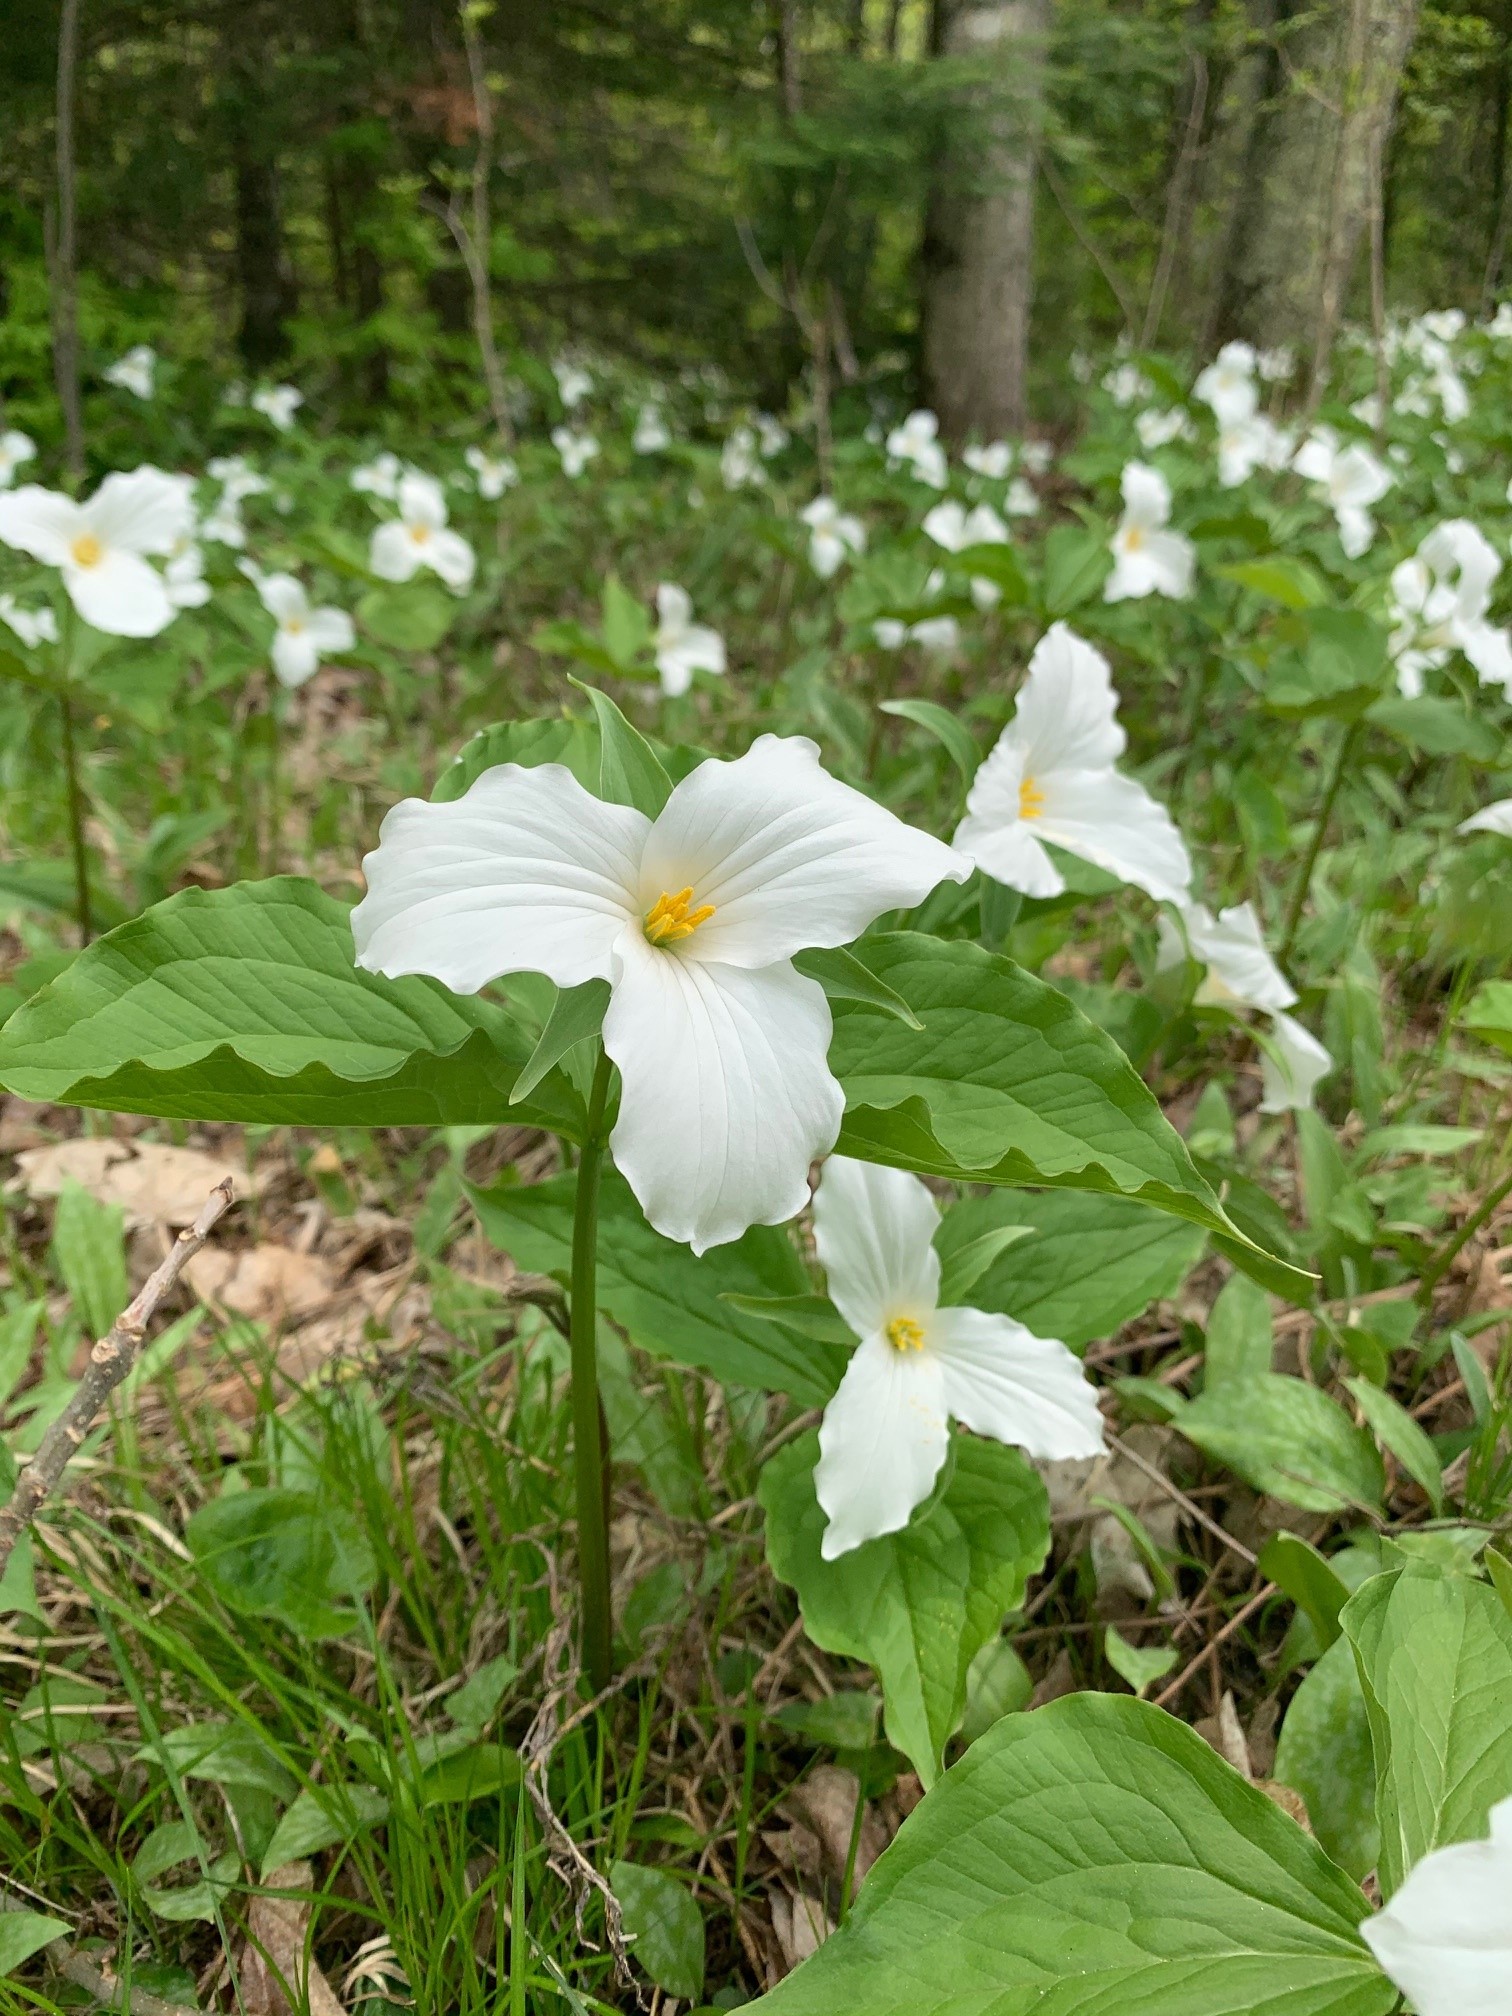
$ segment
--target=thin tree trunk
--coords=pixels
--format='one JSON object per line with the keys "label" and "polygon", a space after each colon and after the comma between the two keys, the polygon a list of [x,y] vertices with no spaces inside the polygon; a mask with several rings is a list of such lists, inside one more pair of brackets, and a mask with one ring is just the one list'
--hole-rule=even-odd
{"label": "thin tree trunk", "polygon": [[1512,110],[1512,0],[1503,0],[1500,23],[1501,50],[1495,76],[1491,204],[1492,225],[1481,292],[1480,313],[1487,316],[1493,307],[1505,257],[1509,228],[1512,223],[1512,185],[1507,174],[1507,152]]}
{"label": "thin tree trunk", "polygon": [[928,209],[924,245],[923,363],[926,394],[951,439],[979,430],[989,435],[1021,432],[1025,423],[1032,283],[1035,158],[1044,87],[1044,53],[1051,0],[935,0],[935,52],[940,59],[975,60],[980,77],[964,87],[962,139],[939,162]]}
{"label": "thin tree trunk", "polygon": [[56,112],[57,223],[52,239],[53,353],[55,381],[64,421],[66,467],[75,486],[84,480],[85,460],[81,405],[77,305],[77,255],[75,117],[80,0],[63,0],[59,30]]}
{"label": "thin tree trunk", "polygon": [[1186,102],[1183,137],[1169,180],[1162,237],[1141,337],[1143,348],[1157,344],[1173,272],[1190,223],[1190,198],[1196,172],[1208,98],[1209,73],[1205,54],[1194,48],[1191,60],[1191,80]]}
{"label": "thin tree trunk", "polygon": [[801,38],[798,0],[779,0],[778,32],[780,85],[785,120],[791,122],[799,116],[802,108],[801,55]]}
{"label": "thin tree trunk", "polygon": [[1281,67],[1272,41],[1279,0],[1249,0],[1250,45],[1235,65],[1217,117],[1215,136],[1201,179],[1200,200],[1219,220],[1202,255],[1205,299],[1197,330],[1198,353],[1211,354],[1221,337],[1232,333],[1235,297],[1243,291],[1237,260],[1252,220],[1264,158],[1263,108],[1275,95]]}
{"label": "thin tree trunk", "polygon": [[255,52],[241,43],[231,53],[231,74],[226,107],[229,126],[234,186],[236,276],[242,306],[237,345],[248,369],[259,371],[288,354],[287,321],[297,307],[297,293],[287,264],[282,227],[277,165],[268,134],[266,95]]}

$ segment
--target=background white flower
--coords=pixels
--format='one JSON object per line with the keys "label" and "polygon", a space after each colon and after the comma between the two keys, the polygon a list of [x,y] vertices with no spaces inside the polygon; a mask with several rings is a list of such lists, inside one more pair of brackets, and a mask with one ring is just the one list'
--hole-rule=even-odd
{"label": "background white flower", "polygon": [[1391,473],[1369,449],[1357,443],[1342,448],[1332,429],[1320,426],[1296,452],[1291,466],[1316,486],[1334,512],[1340,538],[1346,557],[1357,558],[1367,551],[1374,538],[1375,524],[1368,507],[1381,499],[1393,485]]}
{"label": "background white flower", "polygon": [[987,479],[1002,480],[1009,475],[1013,461],[1013,449],[1009,443],[998,440],[982,445],[971,444],[962,451],[962,462],[971,471]]}
{"label": "background white flower", "polygon": [[1186,903],[1176,906],[1185,934],[1185,941],[1168,916],[1162,913],[1158,926],[1157,968],[1181,964],[1188,952],[1208,969],[1195,997],[1198,1004],[1276,1012],[1293,1006],[1298,997],[1265,946],[1259,919],[1251,903],[1247,902],[1221,910],[1216,917],[1204,903]]}
{"label": "background white flower", "polygon": [[264,607],[274,618],[276,626],[270,654],[274,672],[284,686],[294,690],[308,681],[318,671],[325,656],[352,650],[356,640],[352,619],[345,611],[331,606],[311,607],[305,590],[297,578],[285,572],[259,576],[255,584]]}
{"label": "background white flower", "polygon": [[403,466],[399,457],[391,451],[384,450],[369,462],[355,467],[350,474],[350,487],[357,492],[376,496],[386,501],[395,499]]}
{"label": "background white flower", "polygon": [[85,504],[33,484],[0,494],[0,540],[59,570],[68,595],[81,617],[95,628],[109,634],[142,637],[158,634],[172,619],[176,609],[162,578],[144,556],[168,556],[193,532],[194,518],[190,480],[144,464],[133,472],[112,472]]}
{"label": "background white flower", "polygon": [[7,430],[0,433],[0,490],[10,487],[20,464],[35,457],[36,451],[35,444],[31,438],[19,430]]}
{"label": "background white flower", "polygon": [[396,583],[410,579],[421,567],[431,568],[454,592],[464,592],[472,581],[477,559],[468,541],[449,527],[443,489],[435,479],[417,472],[406,472],[400,479],[397,491],[398,518],[376,526],[370,542],[369,564],[373,573]]}
{"label": "background white flower", "polygon": [[1493,802],[1461,823],[1457,829],[1460,834],[1483,831],[1512,838],[1512,797]]}
{"label": "background white flower", "polygon": [[973,781],[954,843],[995,880],[1036,898],[1058,895],[1066,885],[1042,843],[1053,843],[1148,891],[1156,900],[1186,901],[1192,870],[1185,846],[1167,811],[1138,784],[1113,768],[1127,741],[1116,720],[1117,700],[1106,659],[1088,643],[1059,622],[1039,641],[1016,701],[1014,715]]}
{"label": "background white flower", "polygon": [[304,394],[293,386],[286,383],[270,387],[262,387],[253,392],[250,402],[252,408],[266,417],[277,430],[285,432],[292,428],[296,412],[304,402]]}
{"label": "background white flower", "polygon": [[559,455],[564,473],[570,479],[576,479],[601,450],[594,435],[577,432],[565,426],[558,426],[552,430],[551,440]]}
{"label": "background white flower", "polygon": [[886,451],[892,464],[908,466],[918,479],[937,489],[944,489],[948,479],[948,464],[943,445],[938,441],[938,417],[927,409],[918,409],[908,415],[904,422],[887,435]]}
{"label": "background white flower", "polygon": [[142,401],[152,398],[154,392],[157,355],[151,345],[139,344],[130,349],[104,372],[104,377],[107,382],[127,390]]}
{"label": "background white flower", "polygon": [[694,671],[722,674],[726,671],[726,650],[722,636],[711,627],[693,623],[691,598],[680,585],[662,582],[656,590],[658,625],[653,641],[655,662],[664,694],[675,697],[688,691]]}
{"label": "background white flower", "polygon": [[1126,464],[1120,481],[1125,510],[1110,542],[1115,564],[1103,591],[1106,602],[1142,598],[1154,593],[1182,600],[1191,593],[1196,557],[1195,546],[1183,535],[1167,529],[1171,506],[1170,486],[1159,470],[1137,461]]}
{"label": "background white flower", "polygon": [[1488,1838],[1434,1849],[1415,1865],[1382,1911],[1362,1922],[1359,1931],[1392,1981],[1409,1997],[1419,2016],[1505,2016],[1512,2007],[1512,1798],[1490,1809]]}
{"label": "background white flower", "polygon": [[1442,667],[1454,650],[1462,651],[1483,683],[1499,684],[1512,699],[1512,636],[1485,620],[1493,585],[1501,567],[1501,560],[1479,529],[1465,519],[1444,521],[1425,537],[1414,556],[1399,563],[1392,573],[1389,612],[1394,625],[1388,644],[1401,692],[1412,698],[1422,692],[1425,671]]}
{"label": "background white flower", "polygon": [[1272,1114],[1311,1107],[1315,1084],[1334,1068],[1330,1053],[1306,1027],[1287,1013],[1275,1013],[1272,1018],[1269,1036],[1261,1045],[1262,1081],[1261,1112]]}
{"label": "background white flower", "polygon": [[671,445],[672,438],[660,408],[647,402],[640,407],[632,437],[632,448],[636,454],[646,455],[662,452]]}
{"label": "background white flower", "polygon": [[940,1262],[932,1243],[939,1213],[927,1186],[915,1175],[832,1155],[822,1171],[814,1203],[815,1244],[835,1307],[860,1341],[820,1425],[816,1498],[828,1516],[820,1551],[827,1561],[906,1525],[915,1507],[927,1498],[948,1451],[948,1422],[952,1417],[976,1432],[1050,1460],[1094,1456],[1105,1446],[1097,1396],[1076,1356],[1061,1342],[1038,1337],[1012,1318],[967,1307],[939,1308]]}
{"label": "background white flower", "polygon": [[1190,418],[1181,408],[1163,409],[1150,408],[1136,416],[1135,426],[1141,447],[1149,453],[1180,439],[1191,439],[1195,432]]}
{"label": "background white flower", "polygon": [[755,432],[749,427],[742,425],[733,429],[723,445],[721,456],[721,477],[725,488],[732,491],[745,487],[754,481],[761,471]]}
{"label": "background white flower", "polygon": [[1117,406],[1124,407],[1149,398],[1154,389],[1136,366],[1129,362],[1124,362],[1111,368],[1101,381],[1104,390],[1108,392]]}
{"label": "background white flower", "polygon": [[1234,341],[1224,345],[1214,362],[1198,375],[1193,388],[1193,395],[1208,406],[1221,426],[1250,419],[1257,411],[1259,394],[1255,383],[1256,351],[1246,342]]}
{"label": "background white flower", "polygon": [[759,452],[764,459],[771,459],[782,453],[788,445],[790,437],[787,429],[774,416],[764,413],[757,413],[755,423],[759,438]]}
{"label": "background white flower", "polygon": [[800,516],[810,529],[809,552],[810,564],[821,579],[831,578],[847,557],[860,555],[866,549],[866,530],[860,519],[850,514],[843,513],[833,498],[821,495],[804,508]]}
{"label": "background white flower", "polygon": [[562,406],[570,412],[593,392],[593,381],[591,375],[582,367],[565,360],[559,360],[552,365]]}
{"label": "background white flower", "polygon": [[20,606],[10,594],[0,594],[0,623],[4,623],[30,649],[42,642],[56,643],[58,639],[58,627],[54,610],[44,605],[34,609]]}
{"label": "background white flower", "polygon": [[194,539],[186,538],[179,542],[167,560],[163,573],[165,589],[175,610],[204,606],[211,599],[211,588],[204,578],[202,549]]}
{"label": "background white flower", "polygon": [[562,988],[600,977],[612,988],[602,1039],[623,1080],[611,1151],[653,1226],[699,1251],[736,1238],[753,1223],[782,1223],[805,1204],[809,1163],[835,1143],[845,1102],[826,1060],[833,1027],[825,991],[790,964],[800,948],[848,944],[885,910],[918,902],[942,879],[966,880],[967,861],[824,772],[812,741],[766,735],[736,761],[707,760],[676,785],[658,818],[594,798],[563,765],[491,768],[454,804],[404,800],[384,820],[378,849],[364,860],[369,892],[352,916],[359,965],[391,976],[425,972],[466,994],[509,972],[542,972]]}
{"label": "background white flower", "polygon": [[466,449],[464,458],[474,475],[478,493],[485,501],[496,501],[509,489],[515,487],[519,481],[519,471],[514,461],[509,456],[494,456],[474,445]]}

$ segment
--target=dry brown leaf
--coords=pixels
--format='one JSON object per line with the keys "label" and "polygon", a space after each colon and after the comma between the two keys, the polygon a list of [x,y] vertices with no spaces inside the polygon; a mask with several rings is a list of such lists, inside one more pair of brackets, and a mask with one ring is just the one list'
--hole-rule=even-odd
{"label": "dry brown leaf", "polygon": [[302,1254],[287,1246],[265,1244],[235,1252],[208,1246],[189,1263],[185,1275],[194,1293],[234,1314],[270,1325],[297,1323],[316,1314],[329,1303],[337,1286],[332,1268],[317,1256]]}
{"label": "dry brown leaf", "polygon": [[1079,1690],[1075,1672],[1068,1649],[1063,1647],[1056,1655],[1048,1669],[1036,1685],[1029,1703],[1030,1709],[1036,1709]]}
{"label": "dry brown leaf", "polygon": [[236,1164],[192,1148],[98,1137],[82,1137],[20,1152],[16,1158],[20,1180],[32,1198],[56,1198],[70,1181],[78,1184],[97,1200],[124,1209],[128,1229],[155,1224],[183,1226],[193,1222],[213,1188],[229,1178],[235,1196],[244,1200],[260,1190],[259,1176]]}
{"label": "dry brown leaf", "polygon": [[[248,1935],[241,1954],[240,1973],[241,2005],[247,2016],[291,2016],[294,2007],[308,2007],[309,2016],[345,2016],[345,2009],[318,1965],[311,1959],[306,1972],[306,1945],[309,1923],[309,1905],[298,1898],[269,1895],[268,1891],[308,1891],[313,1884],[310,1864],[302,1862],[285,1865],[267,1875],[264,1889],[253,1896],[248,1909]],[[293,2003],[282,1985],[285,1981],[295,1995]]]}
{"label": "dry brown leaf", "polygon": [[786,1889],[774,1887],[768,1896],[773,1931],[780,1958],[778,1978],[791,1971],[814,1953],[835,1930],[835,1922],[815,1899],[806,1895],[795,1896]]}
{"label": "dry brown leaf", "polygon": [[[828,1873],[838,1881],[843,1879],[855,1823],[860,1784],[854,1773],[834,1765],[820,1765],[792,1790],[778,1808],[784,1817],[809,1831],[820,1843]],[[889,1836],[882,1822],[869,1805],[863,1810],[852,1885],[858,1891],[867,1872],[887,1845]]]}

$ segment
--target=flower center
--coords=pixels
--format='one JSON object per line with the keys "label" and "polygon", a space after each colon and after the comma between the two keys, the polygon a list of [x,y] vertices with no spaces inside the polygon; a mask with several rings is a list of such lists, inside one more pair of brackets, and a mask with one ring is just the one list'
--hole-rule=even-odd
{"label": "flower center", "polygon": [[1125,552],[1132,553],[1140,551],[1145,543],[1145,529],[1136,523],[1124,527],[1123,541]]}
{"label": "flower center", "polygon": [[689,937],[716,912],[713,904],[704,904],[696,909],[692,908],[693,889],[691,884],[675,894],[664,891],[646,914],[643,925],[645,938],[653,945],[665,946]]}
{"label": "flower center", "polygon": [[301,635],[306,627],[304,619],[300,616],[296,615],[288,617],[283,626],[286,634],[293,636]]}
{"label": "flower center", "polygon": [[1032,777],[1027,776],[1022,779],[1019,789],[1019,817],[1023,820],[1034,820],[1043,816],[1045,804],[1045,795]]}
{"label": "flower center", "polygon": [[889,1322],[885,1331],[886,1339],[900,1353],[923,1351],[925,1342],[924,1328],[914,1319],[907,1317],[898,1317]]}
{"label": "flower center", "polygon": [[431,535],[431,528],[424,524],[418,523],[412,525],[409,529],[412,542],[418,545],[423,545],[428,541]]}
{"label": "flower center", "polygon": [[104,549],[98,538],[90,532],[79,535],[73,542],[70,549],[71,557],[75,564],[84,568],[91,568],[98,565],[104,557]]}

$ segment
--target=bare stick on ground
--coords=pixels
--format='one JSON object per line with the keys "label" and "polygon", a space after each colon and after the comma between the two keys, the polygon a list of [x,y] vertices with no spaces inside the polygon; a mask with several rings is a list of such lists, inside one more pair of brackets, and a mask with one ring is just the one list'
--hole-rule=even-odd
{"label": "bare stick on ground", "polygon": [[105,1337],[93,1345],[89,1366],[68,1406],[46,1434],[37,1452],[21,1471],[9,1503],[0,1510],[0,1577],[4,1574],[15,1545],[80,1448],[102,1406],[135,1366],[148,1325],[192,1258],[199,1252],[233,1201],[230,1178],[217,1185],[191,1226],[179,1232],[173,1247]]}

